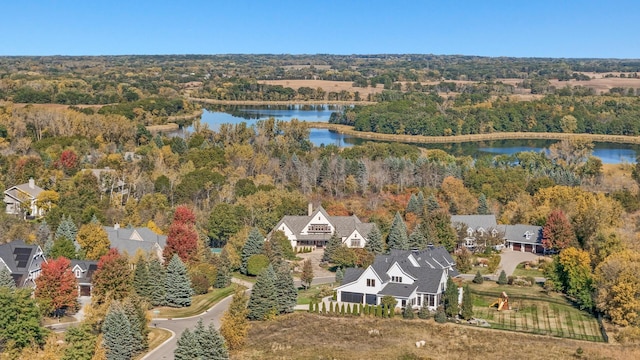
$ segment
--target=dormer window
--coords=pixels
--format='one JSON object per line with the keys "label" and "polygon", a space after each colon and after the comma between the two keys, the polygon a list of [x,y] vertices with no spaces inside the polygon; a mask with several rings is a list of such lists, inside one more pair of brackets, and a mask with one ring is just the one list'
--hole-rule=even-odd
{"label": "dormer window", "polygon": [[485,230],[483,228],[479,228],[478,231],[478,232],[480,236],[484,236]]}
{"label": "dormer window", "polygon": [[528,231],[526,231],[524,235],[527,240],[530,240],[532,235],[534,234]]}
{"label": "dormer window", "polygon": [[391,278],[391,282],[400,283],[402,283],[402,277],[398,276],[392,276]]}
{"label": "dormer window", "polygon": [[80,278],[82,273],[82,271],[78,269],[76,269],[75,272],[75,276],[76,278]]}
{"label": "dormer window", "polygon": [[497,236],[498,232],[496,229],[492,229],[491,233],[493,237]]}
{"label": "dormer window", "polygon": [[467,232],[468,236],[472,236],[474,231],[473,230],[473,229],[469,227],[467,230]]}

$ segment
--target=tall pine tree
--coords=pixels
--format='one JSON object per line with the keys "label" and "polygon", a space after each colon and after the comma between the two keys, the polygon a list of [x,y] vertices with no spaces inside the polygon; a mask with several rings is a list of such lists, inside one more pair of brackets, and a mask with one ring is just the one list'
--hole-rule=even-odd
{"label": "tall pine tree", "polygon": [[264,320],[273,315],[277,312],[278,303],[276,298],[277,294],[276,287],[277,276],[271,264],[257,277],[257,278],[248,303],[248,318],[251,320]]}
{"label": "tall pine tree", "polygon": [[416,198],[417,199],[418,207],[418,215],[422,215],[424,213],[425,201],[424,195],[422,191],[419,191]]}
{"label": "tall pine tree", "polygon": [[193,332],[199,346],[201,355],[200,359],[229,359],[229,355],[225,343],[224,339],[211,323],[207,328],[205,328],[201,318],[197,324]]}
{"label": "tall pine tree", "polygon": [[125,312],[119,304],[113,303],[110,307],[105,317],[104,323],[102,324],[103,344],[106,350],[106,356],[108,360],[127,360],[131,359],[134,351],[134,338],[131,332],[131,325]]}
{"label": "tall pine tree", "polygon": [[418,249],[420,250],[426,248],[426,239],[420,230],[419,227],[416,227],[409,237],[408,242],[410,250],[411,249]]}
{"label": "tall pine tree", "polygon": [[10,272],[4,265],[0,269],[0,287],[3,287],[7,288],[11,290],[15,290],[16,289],[16,285]]}
{"label": "tall pine tree", "polygon": [[133,286],[135,291],[137,295],[149,301],[151,300],[151,285],[149,273],[147,263],[144,257],[140,257],[136,263],[135,266],[133,281]]}
{"label": "tall pine tree", "polygon": [[149,296],[149,300],[152,306],[161,306],[165,304],[166,294],[166,276],[165,269],[157,258],[153,258],[148,264]]}
{"label": "tall pine tree", "polygon": [[458,297],[459,295],[457,286],[450,276],[448,277],[445,291],[444,296],[444,300],[445,312],[447,316],[452,318],[457,316],[459,312],[459,306]]}
{"label": "tall pine tree", "polygon": [[186,328],[183,332],[177,342],[177,345],[174,351],[174,358],[177,360],[184,360],[201,359],[202,351],[199,344],[198,339],[194,333],[190,329]]}
{"label": "tall pine tree", "polygon": [[253,228],[250,232],[244,246],[243,245],[241,256],[241,271],[243,274],[247,274],[247,263],[249,258],[253,255],[262,253],[264,242],[264,238],[260,232],[257,228]]}
{"label": "tall pine tree", "polygon": [[408,240],[407,229],[405,224],[399,212],[396,212],[390,230],[387,240],[387,245],[389,249],[407,250],[409,249]]}
{"label": "tall pine tree", "polygon": [[470,292],[468,284],[464,287],[463,293],[461,311],[461,316],[466,320],[470,320],[473,316],[473,300],[471,292]]}
{"label": "tall pine tree", "polygon": [[441,208],[438,202],[433,194],[430,194],[426,202],[426,207],[429,213],[433,212]]}
{"label": "tall pine tree", "polygon": [[193,295],[193,291],[191,285],[190,277],[188,276],[186,267],[178,255],[174,254],[166,269],[166,305],[174,307],[186,307],[191,305],[191,296]]}
{"label": "tall pine tree", "polygon": [[47,242],[51,237],[51,231],[46,221],[47,220],[43,220],[38,227],[36,232],[36,236],[37,244],[42,247],[44,248],[44,247]]}
{"label": "tall pine tree", "polygon": [[336,234],[333,234],[329,240],[324,250],[322,261],[332,262],[334,254],[336,250],[342,246],[342,241],[340,237]]}
{"label": "tall pine tree", "polygon": [[73,221],[70,215],[68,218],[64,214],[61,221],[56,230],[55,237],[56,240],[61,238],[65,238],[75,243],[77,233],[78,231],[77,227]]}
{"label": "tall pine tree", "polygon": [[406,209],[406,213],[413,213],[417,215],[419,215],[420,211],[420,206],[419,206],[417,198],[415,194],[411,194]]}
{"label": "tall pine tree", "polygon": [[278,264],[276,271],[276,290],[277,308],[278,314],[291,313],[293,310],[297,302],[297,290],[295,286],[289,265],[287,263]]}
{"label": "tall pine tree", "polygon": [[382,254],[384,251],[384,245],[381,234],[377,226],[374,225],[372,229],[367,236],[367,241],[365,245],[365,249],[376,255]]}
{"label": "tall pine tree", "polygon": [[148,338],[149,330],[147,325],[146,308],[146,303],[144,303],[140,297],[134,296],[125,299],[122,305],[123,310],[130,324],[131,335],[133,339],[132,345],[133,347],[133,354],[139,354],[145,351],[148,347]]}
{"label": "tall pine tree", "polygon": [[231,282],[230,262],[228,257],[226,248],[223,248],[220,257],[220,261],[217,270],[216,277],[215,281],[213,285],[214,288],[223,288],[229,286]]}
{"label": "tall pine tree", "polygon": [[481,215],[486,215],[490,214],[489,208],[486,196],[482,193],[481,193],[478,198],[478,204],[477,213]]}

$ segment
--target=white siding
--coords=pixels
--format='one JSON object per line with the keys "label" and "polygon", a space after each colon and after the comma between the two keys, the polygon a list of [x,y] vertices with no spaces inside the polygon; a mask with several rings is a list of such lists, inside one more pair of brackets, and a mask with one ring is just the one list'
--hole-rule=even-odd
{"label": "white siding", "polygon": [[336,231],[334,227],[330,222],[321,212],[316,212],[312,217],[310,221],[305,226],[301,231],[301,235],[307,235],[309,234],[308,229],[310,225],[328,225],[330,229],[330,233],[332,234]]}
{"label": "white siding", "polygon": [[[350,284],[346,284],[337,288],[336,289],[337,295],[337,299],[341,299],[341,291],[368,294],[377,294],[382,288],[382,282],[373,269],[369,267],[362,273],[358,280]],[[367,286],[367,279],[373,279],[375,283],[375,286]]]}
{"label": "white siding", "polygon": [[[391,278],[397,277],[401,278],[402,281],[399,283],[408,284],[412,284],[414,283],[414,279],[409,275],[403,271],[397,263],[394,263],[389,269],[386,274]],[[399,282],[397,281],[393,281],[397,283]]]}
{"label": "white siding", "polygon": [[[351,234],[344,239],[343,242],[347,247],[352,248],[364,248],[364,247],[366,243],[366,239],[356,230],[354,230]],[[352,245],[352,240],[359,240],[360,244],[361,245],[357,246]]]}
{"label": "white siding", "polygon": [[297,243],[295,235],[284,223],[281,223],[279,227],[276,229],[282,231],[285,235],[291,242],[291,246],[294,248],[296,247]]}

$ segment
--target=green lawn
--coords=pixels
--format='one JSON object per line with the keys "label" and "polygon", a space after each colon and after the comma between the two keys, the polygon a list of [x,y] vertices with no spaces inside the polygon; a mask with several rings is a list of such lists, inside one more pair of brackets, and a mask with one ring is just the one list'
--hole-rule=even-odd
{"label": "green lawn", "polygon": [[216,303],[226,297],[233,294],[238,285],[232,284],[231,286],[221,289],[214,289],[206,294],[193,296],[191,306],[183,308],[159,307],[153,309],[148,312],[151,319],[156,318],[180,318],[198,315],[211,307]]}
{"label": "green lawn", "polygon": [[299,289],[298,292],[297,304],[303,304],[301,305],[309,304],[313,301],[318,301],[324,296],[329,296],[333,293],[333,289],[328,284],[324,284],[320,285],[314,285],[307,289]]}
{"label": "green lawn", "polygon": [[544,276],[543,272],[537,269],[525,269],[524,263],[519,263],[521,264],[518,264],[513,274],[515,276],[522,276],[527,277],[525,276],[538,277],[542,277]]}
{"label": "green lawn", "polygon": [[[546,294],[540,286],[526,287],[506,286],[500,286],[492,282],[486,282],[482,284],[470,284],[471,291],[474,295],[474,317],[484,319],[490,324],[492,328],[514,331],[548,335],[558,337],[599,342],[603,340],[596,319],[590,314],[577,308],[561,294],[555,293]],[[488,307],[498,299],[503,290],[509,297],[510,310],[497,311],[496,307]]]}

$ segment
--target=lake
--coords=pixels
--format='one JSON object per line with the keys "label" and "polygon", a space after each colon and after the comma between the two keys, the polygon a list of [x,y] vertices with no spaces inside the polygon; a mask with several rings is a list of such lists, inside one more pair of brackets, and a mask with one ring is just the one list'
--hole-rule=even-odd
{"label": "lake", "polygon": [[[264,120],[273,117],[279,120],[288,121],[294,118],[301,120],[315,122],[328,122],[331,115],[334,111],[341,111],[345,106],[333,105],[242,106],[238,105],[229,106],[222,105],[218,106],[208,106],[204,109],[200,122],[208,125],[211,130],[218,130],[222,123],[237,124],[244,122],[251,125],[260,120]],[[453,155],[460,156],[469,155],[475,157],[481,154],[513,154],[523,151],[544,151],[557,140],[523,140],[507,140],[444,144],[416,144],[422,147],[432,149],[442,149]],[[596,142],[593,155],[601,159],[604,164],[634,163],[640,146],[631,144],[601,143]],[[310,129],[310,141],[317,146],[328,145],[332,144],[341,147],[348,147],[370,141],[355,137],[338,133],[325,129]],[[192,125],[184,129],[187,131],[193,131]]]}

